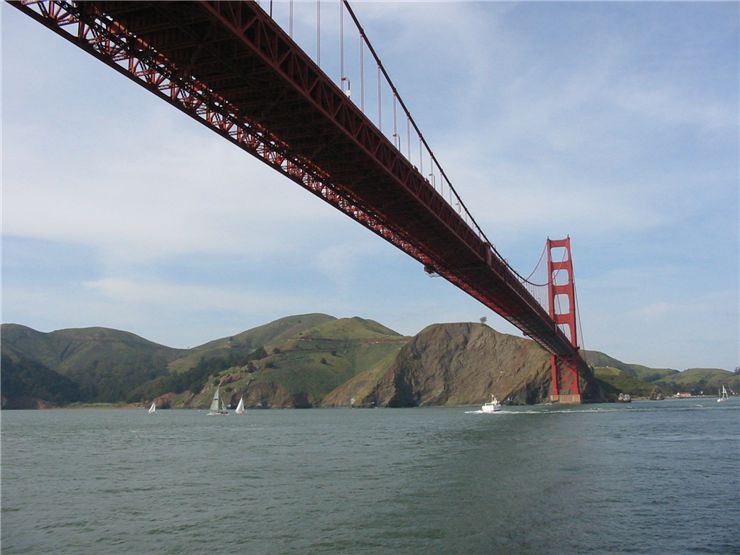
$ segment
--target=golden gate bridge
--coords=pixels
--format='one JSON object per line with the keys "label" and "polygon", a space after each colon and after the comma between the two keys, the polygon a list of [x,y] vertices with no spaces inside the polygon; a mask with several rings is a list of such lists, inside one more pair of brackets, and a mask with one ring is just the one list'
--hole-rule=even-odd
{"label": "golden gate bridge", "polygon": [[[235,1],[195,1],[181,2],[22,0],[10,4],[282,174],[419,261],[427,273],[443,277],[519,328],[551,354],[551,399],[558,402],[581,403],[579,336],[570,239],[548,240],[535,270],[525,278],[507,263],[476,222],[429,145],[347,0],[331,4],[338,10],[338,43],[332,62],[322,64],[322,1],[315,2],[315,44],[300,46],[295,37],[294,1],[281,2],[282,20],[271,2]],[[545,279],[531,279],[547,259]]]}

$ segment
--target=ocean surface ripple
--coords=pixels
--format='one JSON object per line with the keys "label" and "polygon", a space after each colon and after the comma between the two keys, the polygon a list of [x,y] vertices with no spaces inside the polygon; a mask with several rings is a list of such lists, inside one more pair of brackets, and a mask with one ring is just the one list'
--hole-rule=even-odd
{"label": "ocean surface ripple", "polygon": [[723,403],[676,400],[613,405],[506,407],[500,413],[484,414],[474,408],[253,410],[243,416],[207,417],[203,411],[171,410],[148,415],[145,410],[85,409],[2,412],[2,553],[224,553],[369,553],[428,554],[515,553],[519,554],[632,553],[661,554],[740,553],[737,513],[740,499],[740,398]]}

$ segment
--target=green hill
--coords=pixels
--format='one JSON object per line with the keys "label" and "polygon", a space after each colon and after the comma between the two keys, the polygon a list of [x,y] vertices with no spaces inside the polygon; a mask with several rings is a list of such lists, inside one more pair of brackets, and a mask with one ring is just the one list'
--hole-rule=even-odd
{"label": "green hill", "polygon": [[655,388],[655,385],[646,381],[637,378],[618,368],[610,367],[595,367],[594,372],[595,378],[606,385],[604,389],[609,399],[614,400],[617,398],[619,393],[627,393],[634,397],[648,397]]}
{"label": "green hill", "polygon": [[671,369],[652,368],[635,364],[631,364],[630,367],[632,368],[634,376],[641,380],[653,383],[662,378],[680,374],[679,370]]}
{"label": "green hill", "polygon": [[647,396],[656,388],[667,395],[679,392],[690,392],[696,394],[714,394],[723,384],[735,391],[740,391],[740,376],[722,369],[702,368],[689,369],[682,371],[668,369],[652,368],[636,364],[626,364],[603,353],[595,351],[583,351],[586,361],[594,367],[596,378],[607,385],[606,389],[611,397],[621,392],[629,394],[636,397]]}
{"label": "green hill", "polygon": [[587,363],[595,368],[612,368],[621,370],[625,374],[644,381],[653,382],[664,377],[679,373],[679,370],[669,369],[660,369],[652,368],[637,364],[630,364],[620,361],[601,352],[584,350],[581,353]]}
{"label": "green hill", "polygon": [[224,384],[222,392],[234,402],[243,395],[247,405],[307,407],[318,404],[328,392],[398,351],[409,339],[373,321],[356,318],[326,320],[311,328],[304,328],[293,335],[281,334],[261,347],[266,356],[252,360],[242,366],[233,366],[218,373],[192,401],[193,405],[199,406],[208,405],[216,380]]}
{"label": "green hill", "polygon": [[124,399],[133,387],[157,377],[168,373],[167,366],[170,361],[182,355],[183,351],[154,343],[128,332],[98,327],[60,330],[49,333],[39,332],[28,327],[6,323],[2,327],[2,354],[15,363],[21,361],[36,363],[75,382],[80,388],[81,398],[87,401],[104,402],[115,402]]}
{"label": "green hill", "polygon": [[211,359],[218,358],[227,359],[244,356],[260,347],[292,337],[305,330],[327,322],[336,321],[335,317],[323,314],[306,314],[286,317],[232,336],[215,340],[189,350],[181,357],[169,363],[169,369],[175,372],[182,372],[192,369],[203,359]]}
{"label": "green hill", "polygon": [[740,392],[740,375],[722,369],[710,368],[694,368],[656,380],[655,384],[659,386],[666,392],[689,392],[695,394],[701,394],[712,395],[716,394],[723,384],[735,392]]}

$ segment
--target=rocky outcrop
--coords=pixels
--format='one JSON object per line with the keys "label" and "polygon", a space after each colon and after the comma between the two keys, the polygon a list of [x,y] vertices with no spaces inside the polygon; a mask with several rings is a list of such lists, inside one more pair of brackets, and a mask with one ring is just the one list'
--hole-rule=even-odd
{"label": "rocky outcrop", "polygon": [[[427,327],[402,348],[387,370],[379,373],[376,368],[345,385],[341,393],[344,403],[338,403],[339,392],[332,392],[326,399],[333,404],[348,404],[348,396],[354,397],[355,405],[401,407],[433,405],[454,405],[477,404],[487,401],[492,393],[500,400],[518,404],[531,404],[548,400],[550,385],[550,355],[532,341],[500,333],[483,324],[460,323],[456,324],[437,324]],[[599,398],[599,393],[586,368],[582,385],[587,396]],[[368,388],[367,379],[374,370],[377,377],[375,385]]]}

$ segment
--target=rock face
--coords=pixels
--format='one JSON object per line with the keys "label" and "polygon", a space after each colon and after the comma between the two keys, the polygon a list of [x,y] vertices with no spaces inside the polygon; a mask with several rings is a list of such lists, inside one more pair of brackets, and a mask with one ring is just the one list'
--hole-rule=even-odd
{"label": "rock face", "polygon": [[[327,396],[326,403],[332,405],[349,404],[348,399],[355,398],[355,405],[402,407],[433,405],[453,405],[480,404],[489,400],[492,393],[500,400],[518,404],[527,404],[548,401],[550,386],[550,355],[533,342],[497,332],[482,324],[461,323],[457,324],[437,324],[427,327],[404,346],[385,371],[372,369],[344,385],[342,389]],[[589,376],[582,385],[588,396],[599,398],[599,393]],[[368,378],[376,376],[375,386],[369,387]]]}

